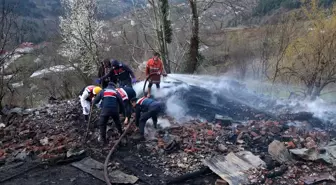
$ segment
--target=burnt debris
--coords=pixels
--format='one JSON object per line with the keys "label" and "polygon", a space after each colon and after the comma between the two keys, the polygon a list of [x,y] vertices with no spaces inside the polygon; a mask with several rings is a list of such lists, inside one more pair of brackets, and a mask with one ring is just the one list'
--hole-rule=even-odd
{"label": "burnt debris", "polygon": [[[187,96],[189,91],[179,91],[174,94],[187,100],[189,109],[188,115],[204,117],[208,116],[206,120],[196,119],[181,123],[168,116],[159,119],[160,130],[155,130],[149,123],[146,130],[148,140],[144,142],[133,140],[131,136],[136,132],[135,125],[131,132],[127,134],[126,142],[117,150],[114,158],[109,165],[110,168],[125,170],[141,179],[136,183],[159,184],[182,184],[192,181],[201,184],[220,184],[239,182],[246,184],[310,184],[317,182],[334,183],[336,172],[334,154],[334,145],[332,141],[336,132],[334,127],[330,127],[310,113],[305,112],[276,115],[269,114],[226,97],[217,98],[215,107],[198,94],[210,95],[207,90],[191,87],[191,90],[196,93]],[[78,100],[61,101],[54,99],[44,107],[28,110],[20,109],[19,113],[11,114],[10,122],[0,122],[0,168],[20,162],[35,161],[53,161],[53,164],[61,164],[65,161],[73,162],[72,157],[90,155],[94,158],[101,161],[107,154],[110,148],[117,141],[118,136],[113,129],[109,135],[109,145],[103,149],[96,143],[97,133],[94,129],[94,123],[90,131],[87,143],[82,143],[86,129],[86,125],[81,115],[81,109]],[[228,172],[219,164],[232,164],[237,156],[242,161],[238,163],[249,167],[239,171],[245,179],[236,178],[232,179],[228,178],[232,172]],[[241,157],[248,156],[259,160],[261,165],[251,165],[248,158]],[[93,122],[97,122],[97,112],[93,113]],[[162,125],[167,122],[171,123],[167,128]]]}

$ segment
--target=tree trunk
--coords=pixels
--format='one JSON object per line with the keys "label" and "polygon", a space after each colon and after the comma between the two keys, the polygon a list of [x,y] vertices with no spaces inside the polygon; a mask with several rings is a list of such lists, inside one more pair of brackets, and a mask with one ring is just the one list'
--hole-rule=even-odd
{"label": "tree trunk", "polygon": [[161,48],[162,50],[161,55],[162,53],[162,59],[164,64],[164,68],[166,72],[166,73],[170,73],[170,68],[169,57],[168,57],[169,55],[168,50],[167,43],[165,39],[165,32],[164,30],[166,29],[162,28],[162,36],[161,40],[162,44]]}
{"label": "tree trunk", "polygon": [[317,81],[316,79],[315,85],[314,83],[314,88],[313,88],[311,96],[311,100],[314,100],[321,95],[322,90],[326,87],[329,83],[325,81],[322,82],[322,78],[320,76]]}
{"label": "tree trunk", "polygon": [[165,70],[168,74],[170,71],[170,66],[168,62],[169,61],[168,54],[168,49],[166,39],[166,25],[164,25],[165,21],[165,16],[163,10],[162,4],[163,2],[159,0],[157,0],[152,1],[152,2],[155,7],[153,10],[155,19],[156,27],[157,38],[158,42],[159,50],[164,67]]}
{"label": "tree trunk", "polygon": [[189,4],[191,9],[192,16],[192,20],[191,24],[192,28],[191,27],[192,34],[190,40],[189,55],[186,63],[185,72],[188,73],[194,73],[196,70],[198,64],[198,60],[199,52],[198,53],[199,45],[199,19],[197,8],[197,0],[189,0]]}
{"label": "tree trunk", "polygon": [[322,88],[318,87],[314,87],[314,89],[310,97],[310,100],[316,100],[316,98],[320,96],[322,91]]}
{"label": "tree trunk", "polygon": [[162,45],[162,50],[163,50],[162,54],[164,65],[164,66],[166,73],[170,73],[170,63],[168,49],[168,45],[171,41],[172,34],[171,23],[168,17],[169,17],[169,4],[168,0],[160,0],[160,13],[161,23],[162,39],[161,37]]}
{"label": "tree trunk", "polygon": [[310,97],[312,94],[314,87],[312,84],[309,84],[308,86],[307,84],[305,96],[308,97]]}
{"label": "tree trunk", "polygon": [[167,63],[168,59],[168,55],[167,44],[165,40],[165,36],[164,27],[162,24],[163,22],[161,19],[160,32],[159,42],[160,44],[160,51],[162,62],[163,62],[165,71],[168,73],[170,72],[170,68],[168,62]]}

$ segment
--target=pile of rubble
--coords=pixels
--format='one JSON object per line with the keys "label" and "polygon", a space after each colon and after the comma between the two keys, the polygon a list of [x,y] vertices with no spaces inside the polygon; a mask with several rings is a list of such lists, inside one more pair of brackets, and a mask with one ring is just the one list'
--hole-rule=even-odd
{"label": "pile of rubble", "polygon": [[[335,182],[336,164],[336,142],[332,140],[335,136],[333,127],[326,129],[322,127],[316,129],[316,123],[312,124],[309,117],[308,121],[293,115],[276,119],[272,119],[260,114],[253,120],[242,122],[236,122],[230,118],[217,116],[213,123],[199,120],[193,120],[183,124],[174,122],[173,118],[167,118],[170,123],[170,127],[155,130],[148,124],[146,129],[152,139],[145,142],[130,141],[128,146],[129,151],[126,155],[133,155],[139,157],[142,161],[148,161],[150,166],[161,171],[167,179],[173,179],[187,173],[197,172],[206,168],[218,175],[218,183],[240,184],[313,184],[319,182]],[[95,151],[99,150],[106,157],[106,150],[100,150],[99,146],[83,143],[86,127],[81,117],[81,108],[78,101],[72,101],[56,101],[43,107],[32,110],[25,110],[25,114],[13,114],[6,122],[0,123],[0,165],[31,159],[45,160],[59,158],[63,159],[83,153],[88,146]],[[115,142],[115,138],[110,138],[111,142]],[[91,139],[96,138],[93,134]]]}
{"label": "pile of rubble", "polygon": [[38,109],[24,110],[25,114],[21,114],[17,113],[6,116],[12,119],[3,119],[8,121],[4,123],[0,123],[4,126],[0,130],[0,138],[2,138],[0,142],[0,164],[9,163],[16,161],[26,160],[26,158],[48,160],[46,159],[68,157],[72,155],[76,152],[82,151],[82,146],[81,142],[85,130],[85,126],[80,118],[81,112],[79,104],[74,101],[62,101],[46,105],[46,107],[36,108]]}
{"label": "pile of rubble", "polygon": [[[176,124],[169,128],[158,131],[154,140],[150,143],[146,144],[147,149],[152,153],[160,156],[155,163],[157,167],[164,169],[165,176],[176,177],[188,172],[194,172],[204,168],[206,161],[216,160],[218,164],[206,165],[231,184],[236,184],[230,180],[231,174],[219,174],[229,172],[224,166],[231,166],[226,163],[231,163],[233,155],[236,163],[238,159],[242,152],[253,152],[249,155],[256,160],[263,161],[254,168],[249,169],[241,174],[246,174],[248,179],[247,184],[311,184],[322,181],[327,180],[335,182],[336,168],[336,144],[329,139],[334,137],[332,130],[326,130],[312,127],[310,123],[306,121],[295,121],[291,120],[279,121],[265,120],[259,119],[261,115],[257,115],[255,120],[248,121],[245,123],[234,123],[230,124],[217,122],[213,123],[202,122],[198,120],[191,121],[182,125]],[[217,156],[230,156],[229,158],[218,160]],[[220,168],[225,168],[217,172],[216,169],[221,162]],[[244,182],[242,178],[240,182]]]}

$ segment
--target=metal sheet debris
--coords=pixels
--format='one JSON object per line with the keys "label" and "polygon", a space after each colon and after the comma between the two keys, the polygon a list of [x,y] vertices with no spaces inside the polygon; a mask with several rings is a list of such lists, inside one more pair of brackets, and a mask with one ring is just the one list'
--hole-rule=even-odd
{"label": "metal sheet debris", "polygon": [[226,156],[222,156],[222,155],[214,157],[213,158],[204,160],[204,164],[209,167],[212,171],[218,175],[223,179],[229,183],[231,185],[243,184],[248,183],[248,176],[247,171],[252,169],[259,168],[263,168],[266,166],[265,162],[261,160],[258,156],[253,155],[251,152],[247,151],[244,151],[236,153],[231,152]]}
{"label": "metal sheet debris", "polygon": [[[103,164],[89,157],[86,158],[80,161],[72,163],[72,167],[73,166],[85,172],[90,174],[99,179],[103,181],[106,181],[104,180],[103,169]],[[132,175],[130,175],[126,174],[119,170],[115,170],[109,173],[110,179],[112,183],[125,184],[134,184],[136,181],[137,183],[138,178]]]}
{"label": "metal sheet debris", "polygon": [[325,174],[317,174],[310,176],[308,175],[300,178],[300,180],[302,180],[305,184],[310,185],[310,184],[314,184],[324,181],[331,181],[335,182],[335,179],[331,174],[327,173],[323,173]]}
{"label": "metal sheet debris", "polygon": [[312,161],[319,160],[323,160],[328,163],[333,164],[333,166],[336,166],[336,141],[332,141],[326,146],[319,149],[315,148],[307,149],[308,148],[298,149],[291,149],[290,152],[298,156],[303,159]]}

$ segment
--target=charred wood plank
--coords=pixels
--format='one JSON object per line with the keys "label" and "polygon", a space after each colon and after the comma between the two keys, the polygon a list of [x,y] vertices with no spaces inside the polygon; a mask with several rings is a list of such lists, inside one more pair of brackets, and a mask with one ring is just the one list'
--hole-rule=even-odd
{"label": "charred wood plank", "polygon": [[115,160],[123,166],[133,174],[139,178],[143,183],[150,185],[158,185],[159,183],[160,182],[155,182],[155,179],[154,182],[150,181],[146,177],[142,171],[137,168],[132,165],[129,164],[125,161],[118,157],[115,157],[114,160]]}
{"label": "charred wood plank", "polygon": [[171,179],[166,182],[167,185],[176,184],[184,182],[190,179],[192,179],[198,177],[202,175],[214,173],[207,167],[204,167],[199,170],[194,172],[188,173],[185,174]]}

